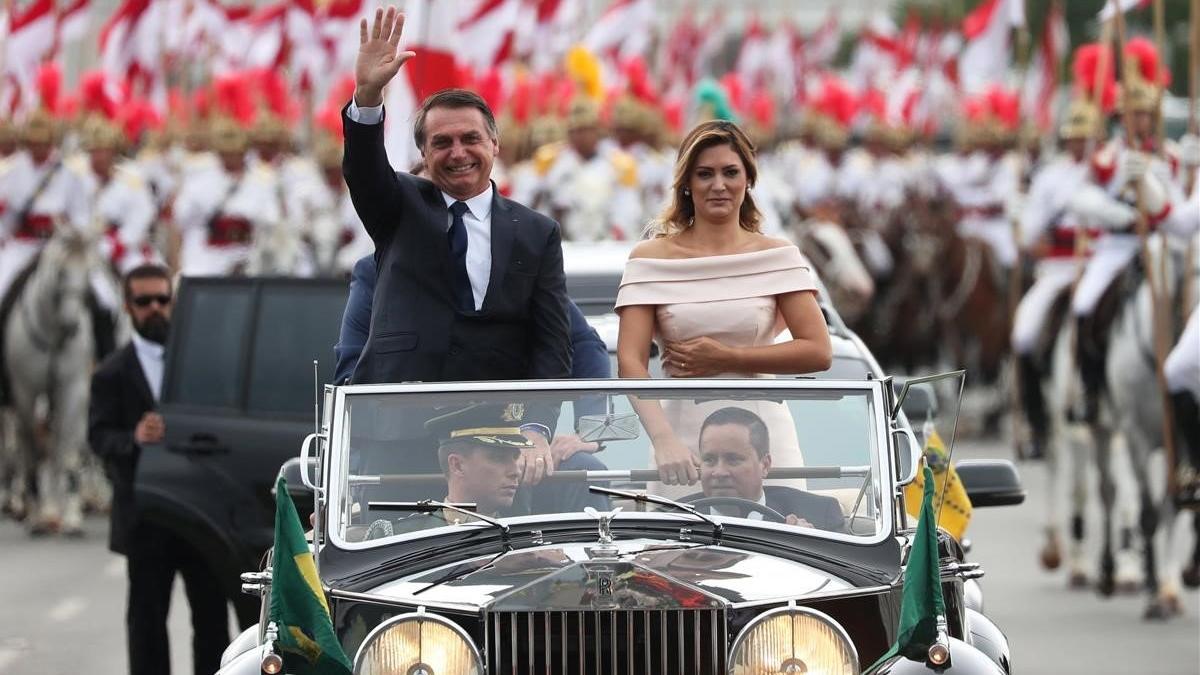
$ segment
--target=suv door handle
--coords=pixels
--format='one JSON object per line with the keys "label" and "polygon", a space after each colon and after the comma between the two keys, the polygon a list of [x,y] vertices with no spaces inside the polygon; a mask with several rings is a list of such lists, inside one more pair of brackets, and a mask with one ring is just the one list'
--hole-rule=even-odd
{"label": "suv door handle", "polygon": [[225,454],[230,451],[229,446],[221,442],[217,436],[211,433],[199,432],[191,435],[187,442],[171,446],[172,450],[185,454],[206,455]]}

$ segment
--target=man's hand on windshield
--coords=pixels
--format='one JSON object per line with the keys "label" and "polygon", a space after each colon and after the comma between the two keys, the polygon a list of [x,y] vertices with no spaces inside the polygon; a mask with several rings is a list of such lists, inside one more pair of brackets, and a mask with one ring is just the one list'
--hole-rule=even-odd
{"label": "man's hand on windshield", "polygon": [[533,443],[535,447],[523,449],[518,460],[518,470],[522,473],[521,485],[538,485],[545,476],[553,475],[556,463],[549,442],[540,432],[530,430],[521,433]]}
{"label": "man's hand on windshield", "polygon": [[599,451],[599,443],[595,442],[585,442],[575,435],[561,435],[555,437],[550,445],[552,453],[556,466],[560,464],[578,452],[593,453]]}

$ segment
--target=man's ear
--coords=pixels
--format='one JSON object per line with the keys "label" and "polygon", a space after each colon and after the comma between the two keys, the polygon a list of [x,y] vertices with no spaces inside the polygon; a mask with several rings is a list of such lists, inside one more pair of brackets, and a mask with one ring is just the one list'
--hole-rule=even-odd
{"label": "man's ear", "polygon": [[451,453],[447,455],[447,467],[449,475],[460,475],[464,473],[462,468],[463,456],[456,453]]}
{"label": "man's ear", "polygon": [[770,454],[768,454],[763,457],[760,460],[763,470],[762,474],[764,479],[768,476],[772,465],[772,459]]}

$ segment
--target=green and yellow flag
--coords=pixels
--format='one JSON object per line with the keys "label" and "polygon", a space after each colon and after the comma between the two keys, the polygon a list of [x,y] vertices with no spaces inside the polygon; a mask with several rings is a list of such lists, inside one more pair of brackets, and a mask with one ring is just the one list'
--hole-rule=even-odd
{"label": "green and yellow flag", "polygon": [[934,506],[934,482],[931,468],[927,466],[923,469],[923,493],[918,524],[905,570],[897,641],[867,672],[873,670],[882,663],[897,655],[921,662],[926,661],[929,647],[935,642],[937,634],[937,618],[945,614],[945,604],[942,592]]}
{"label": "green and yellow flag", "polygon": [[[943,440],[931,424],[927,424],[924,433],[926,441],[923,455],[925,464],[933,470],[935,489],[935,498],[934,505],[935,513],[940,519],[937,524],[961,543],[972,516],[973,508],[966,490],[953,466],[949,461],[948,451]],[[920,508],[920,497],[924,487],[923,473],[918,473],[916,480],[905,487],[905,501],[911,516],[919,516],[915,511]]]}
{"label": "green and yellow flag", "polygon": [[352,666],[334,632],[327,602],[318,577],[314,561],[297,512],[287,489],[286,481],[280,476],[276,488],[277,502],[271,596],[269,617],[278,627],[277,652],[284,658],[285,672],[294,675],[350,675]]}

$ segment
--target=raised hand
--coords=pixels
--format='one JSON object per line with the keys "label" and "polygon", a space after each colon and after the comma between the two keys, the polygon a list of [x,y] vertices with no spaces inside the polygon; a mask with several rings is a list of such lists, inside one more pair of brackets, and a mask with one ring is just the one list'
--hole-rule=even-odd
{"label": "raised hand", "polygon": [[360,46],[355,68],[356,86],[354,97],[356,105],[363,107],[375,106],[383,104],[383,89],[396,74],[401,66],[416,55],[411,51],[397,52],[404,24],[405,18],[392,4],[385,9],[377,9],[370,26],[365,18],[360,21]]}

